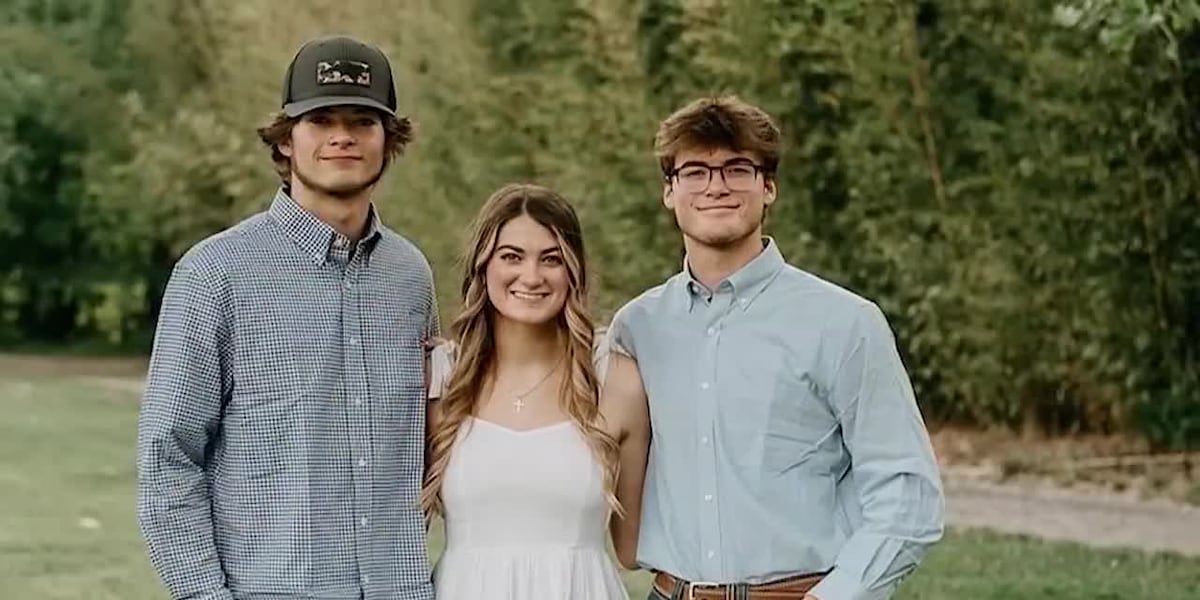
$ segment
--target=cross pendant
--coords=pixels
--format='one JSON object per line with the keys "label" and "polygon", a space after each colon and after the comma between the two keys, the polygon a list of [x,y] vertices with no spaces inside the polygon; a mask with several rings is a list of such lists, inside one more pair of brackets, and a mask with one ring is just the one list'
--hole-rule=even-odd
{"label": "cross pendant", "polygon": [[522,398],[517,398],[512,404],[517,412],[520,412],[525,405]]}

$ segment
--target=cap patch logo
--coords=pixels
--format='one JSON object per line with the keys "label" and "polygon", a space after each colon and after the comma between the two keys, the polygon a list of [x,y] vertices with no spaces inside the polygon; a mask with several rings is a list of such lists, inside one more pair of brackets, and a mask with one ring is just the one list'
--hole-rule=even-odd
{"label": "cap patch logo", "polygon": [[318,61],[316,77],[318,85],[349,84],[369,87],[371,83],[370,65],[362,62],[346,60],[332,60],[330,61]]}

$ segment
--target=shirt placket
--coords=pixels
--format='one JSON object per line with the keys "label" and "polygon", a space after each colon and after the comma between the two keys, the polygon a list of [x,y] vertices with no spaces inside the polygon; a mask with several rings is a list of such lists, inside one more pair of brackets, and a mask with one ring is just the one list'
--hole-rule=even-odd
{"label": "shirt placket", "polygon": [[370,584],[370,574],[364,567],[369,564],[371,531],[372,496],[370,470],[372,466],[371,404],[367,378],[366,352],[361,311],[360,290],[365,274],[365,254],[362,248],[353,251],[349,242],[339,237],[333,245],[345,267],[342,271],[341,286],[342,333],[345,350],[344,354],[343,377],[346,404],[355,518],[355,555],[361,583],[364,589]]}
{"label": "shirt placket", "polygon": [[702,572],[712,574],[715,580],[723,571],[724,558],[721,553],[720,506],[717,486],[716,409],[720,386],[717,360],[721,335],[721,322],[731,297],[726,284],[722,284],[707,303],[697,297],[695,306],[698,319],[693,322],[700,330],[702,352],[697,363],[698,399],[695,412],[698,435],[696,440],[699,470],[697,474],[698,487],[699,525]]}

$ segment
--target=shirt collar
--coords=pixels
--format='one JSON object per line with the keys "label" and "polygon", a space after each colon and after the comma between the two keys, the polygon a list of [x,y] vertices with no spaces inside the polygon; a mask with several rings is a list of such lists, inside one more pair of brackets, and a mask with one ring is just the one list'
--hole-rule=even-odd
{"label": "shirt collar", "polygon": [[[720,282],[715,292],[727,287],[732,293],[734,303],[745,311],[774,279],[785,264],[784,260],[773,238],[764,235],[763,242],[763,249],[756,257]],[[692,275],[685,255],[681,280],[686,308],[690,309],[697,298],[709,298],[711,292]]]}
{"label": "shirt collar", "polygon": [[[289,238],[318,264],[323,264],[328,258],[331,248],[337,246],[343,248],[352,246],[353,242],[313,214],[303,208],[281,187],[277,191],[269,210],[270,214]],[[358,249],[370,252],[381,237],[381,224],[375,207],[372,203],[369,209],[367,232],[358,243]]]}

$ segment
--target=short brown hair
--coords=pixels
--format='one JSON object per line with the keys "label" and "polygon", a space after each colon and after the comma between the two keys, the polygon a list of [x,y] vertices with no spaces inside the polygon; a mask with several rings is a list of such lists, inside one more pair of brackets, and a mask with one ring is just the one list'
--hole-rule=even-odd
{"label": "short brown hair", "polygon": [[[289,137],[295,124],[301,120],[302,116],[290,117],[281,110],[272,116],[269,121],[256,130],[261,141],[269,148],[276,172],[285,185],[291,182],[290,159],[279,150],[279,145],[285,142]],[[411,121],[406,117],[398,117],[376,110],[385,131],[384,152],[384,168],[386,168],[394,158],[402,154],[406,146],[412,141],[414,133]]]}
{"label": "short brown hair", "polygon": [[781,136],[779,128],[765,111],[740,99],[734,95],[698,99],[679,109],[660,123],[654,142],[655,153],[665,178],[673,171],[676,154],[688,148],[724,148],[738,152],[754,152],[762,159],[764,175],[773,178],[779,163],[781,151]]}

